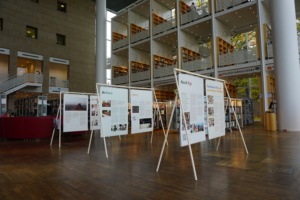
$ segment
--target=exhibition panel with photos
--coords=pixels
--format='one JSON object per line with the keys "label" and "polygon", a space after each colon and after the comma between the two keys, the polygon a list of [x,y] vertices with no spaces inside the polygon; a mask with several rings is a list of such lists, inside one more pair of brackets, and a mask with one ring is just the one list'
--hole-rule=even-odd
{"label": "exhibition panel with photos", "polygon": [[[180,147],[188,146],[194,174],[195,181],[197,179],[197,175],[195,167],[191,144],[200,143],[198,142],[206,141],[206,136],[205,127],[208,127],[208,139],[219,138],[217,149],[218,149],[220,142],[220,138],[225,135],[225,119],[224,102],[223,98],[225,88],[230,102],[231,100],[228,91],[225,86],[225,81],[220,79],[210,77],[174,68],[175,79],[178,91],[178,94],[176,95],[175,102],[179,101],[180,107]],[[162,157],[164,151],[171,125],[171,121],[170,120],[165,136],[165,140],[162,147],[156,171],[160,170],[159,169]],[[248,152],[241,129],[237,121],[241,137],[247,154]],[[172,109],[171,118],[173,117],[175,110],[176,104],[174,104]],[[205,106],[205,98],[207,104]]]}
{"label": "exhibition panel with photos", "polygon": [[[61,147],[61,131],[66,132],[73,132],[93,130],[100,130],[100,118],[98,109],[97,104],[98,100],[96,94],[61,91],[60,94],[60,102],[59,107],[55,121],[54,119],[55,125],[52,135],[50,145],[52,145],[55,132],[57,128],[59,131],[59,147]],[[90,121],[90,127],[89,123]]]}
{"label": "exhibition panel with photos", "polygon": [[[98,103],[97,107],[99,108],[98,112],[100,113],[100,130],[101,136],[104,140],[105,149],[106,153],[106,157],[108,157],[106,144],[105,137],[127,135],[129,131],[129,114],[131,117],[131,134],[150,132],[152,132],[151,137],[151,141],[152,143],[153,133],[154,117],[152,107],[153,104],[158,105],[157,99],[155,95],[155,91],[151,88],[143,88],[112,85],[102,84],[98,83],[96,84]],[[92,142],[93,129],[89,140],[88,155],[90,151],[91,140]],[[130,105],[131,114],[128,110],[128,105]],[[164,127],[162,120],[159,121],[163,124],[160,126]],[[160,111],[158,111],[160,117],[161,116]],[[154,98],[155,102],[152,102]],[[164,134],[165,132],[163,127]]]}

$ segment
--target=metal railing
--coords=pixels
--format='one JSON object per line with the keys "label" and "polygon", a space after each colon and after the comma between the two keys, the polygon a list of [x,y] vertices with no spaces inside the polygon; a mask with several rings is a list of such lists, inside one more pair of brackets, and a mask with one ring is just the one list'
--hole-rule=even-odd
{"label": "metal railing", "polygon": [[131,74],[131,81],[133,82],[146,80],[150,80],[150,70],[146,70],[146,71],[134,73]]}
{"label": "metal railing", "polygon": [[167,76],[174,75],[174,73],[173,69],[176,68],[176,65],[170,65],[168,66],[162,67],[154,69],[154,78],[164,77]]}
{"label": "metal railing", "polygon": [[126,75],[115,77],[112,78],[112,84],[125,84],[129,83],[129,75],[128,74]]}
{"label": "metal railing", "polygon": [[199,71],[208,70],[212,68],[212,64],[211,59],[210,57],[206,58],[202,58],[200,59],[187,62],[183,62],[182,65],[182,69],[189,71]]}
{"label": "metal railing", "polygon": [[146,30],[142,31],[131,36],[131,43],[132,43],[145,39],[149,37],[149,31],[147,28]]}
{"label": "metal railing", "polygon": [[58,87],[65,88],[69,88],[69,80],[66,80],[58,79],[55,77],[50,77],[50,79],[49,83],[50,87]]}
{"label": "metal railing", "polygon": [[154,35],[165,32],[166,31],[170,30],[176,27],[176,22],[174,18],[171,18],[167,19],[167,21],[160,24],[154,26],[153,29],[153,35]]}
{"label": "metal railing", "polygon": [[190,10],[190,11],[186,13],[181,16],[181,25],[184,24],[200,19],[209,15],[209,7],[206,5],[202,5],[204,6],[198,7],[197,6],[195,10]]}
{"label": "metal railing", "polygon": [[224,10],[228,8],[230,8],[237,5],[251,1],[253,0],[217,0],[216,3],[216,11],[218,12]]}
{"label": "metal railing", "polygon": [[8,90],[28,82],[33,83],[42,83],[43,81],[43,76],[42,74],[38,74],[26,73],[22,75],[18,75],[11,77],[8,79],[1,82],[0,83],[0,93]]}
{"label": "metal railing", "polygon": [[223,66],[230,65],[238,64],[255,61],[257,60],[257,55],[256,48],[251,48],[253,49],[245,49],[232,52],[229,52],[226,54],[219,55],[219,66]]}
{"label": "metal railing", "polygon": [[112,46],[113,50],[123,47],[128,45],[128,38],[124,38],[122,39],[121,39],[117,41],[112,43]]}
{"label": "metal railing", "polygon": [[0,83],[3,81],[7,80],[9,78],[9,74],[0,73]]}

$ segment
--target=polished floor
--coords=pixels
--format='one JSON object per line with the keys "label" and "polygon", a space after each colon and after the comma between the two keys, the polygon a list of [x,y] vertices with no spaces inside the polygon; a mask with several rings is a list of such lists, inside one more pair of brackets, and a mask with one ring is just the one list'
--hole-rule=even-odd
{"label": "polished floor", "polygon": [[83,200],[96,199],[148,199],[152,200],[201,199],[253,199],[257,200],[266,199],[300,199],[300,133],[274,132],[267,132],[259,125],[245,127],[243,131],[250,155],[246,155],[241,138],[237,132],[228,133],[222,138],[219,150],[216,151],[217,139],[192,145],[198,180],[194,179],[188,147],[179,147],[178,134],[174,133],[169,135],[169,143],[164,154],[159,172],[155,172],[163,140],[163,133],[154,133],[153,144],[149,144],[150,134],[141,134],[122,136],[121,140],[117,137],[107,138],[107,144],[109,159],[106,158],[102,139],[97,135],[93,137],[90,155],[86,154],[89,140],[89,134],[81,136],[63,136],[61,149],[57,148],[58,139],[55,138],[53,146],[49,147],[49,140],[12,140],[0,142],[0,200],[25,200],[38,199],[55,200],[66,199],[70,200],[77,199]]}

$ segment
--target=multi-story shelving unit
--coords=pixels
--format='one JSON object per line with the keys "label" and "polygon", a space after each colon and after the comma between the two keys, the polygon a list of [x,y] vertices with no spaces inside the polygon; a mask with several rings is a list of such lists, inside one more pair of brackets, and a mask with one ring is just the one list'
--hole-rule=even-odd
{"label": "multi-story shelving unit", "polygon": [[175,95],[174,92],[170,91],[155,90],[156,97],[158,100],[159,101],[164,102],[166,101],[175,99]]}
{"label": "multi-story shelving unit", "polygon": [[127,67],[124,67],[112,66],[113,76],[115,78],[121,76],[126,76],[128,74],[128,70]]}
{"label": "multi-story shelving unit", "polygon": [[147,71],[149,71],[150,67],[150,65],[148,64],[135,61],[131,61],[131,67],[132,73],[137,73]]}
{"label": "multi-story shelving unit", "polygon": [[16,113],[14,114],[17,116],[30,117],[34,117],[47,116],[47,96],[34,96],[36,97],[31,97],[19,99],[16,100],[14,104],[15,109],[14,109]]}
{"label": "multi-story shelving unit", "polygon": [[0,95],[0,106],[1,104],[0,111],[0,117],[6,113],[7,102],[7,98],[6,95]]}
{"label": "multi-story shelving unit", "polygon": [[220,54],[219,55],[225,54],[229,52],[233,52],[234,50],[234,46],[233,46],[229,43],[220,37],[217,37],[218,51],[216,51]]}
{"label": "multi-story shelving unit", "polygon": [[253,103],[251,99],[243,99],[243,124],[246,125],[252,125],[254,123],[253,108]]}
{"label": "multi-story shelving unit", "polygon": [[[224,99],[225,113],[225,124],[226,129],[230,131],[233,129],[237,129],[238,127],[236,121],[237,120],[241,128],[244,126],[243,121],[243,99],[241,99],[231,98],[231,102],[230,103],[229,98],[225,97]],[[237,119],[236,117],[235,119],[234,111],[236,114]]]}
{"label": "multi-story shelving unit", "polygon": [[197,60],[202,58],[201,57],[200,53],[194,51],[190,49],[183,47],[181,48],[182,52],[182,61],[183,63],[186,62]]}
{"label": "multi-story shelving unit", "polygon": [[157,69],[163,67],[171,66],[175,64],[174,60],[172,59],[157,55],[153,55],[154,59],[154,65],[155,69]]}
{"label": "multi-story shelving unit", "polygon": [[[237,90],[235,85],[227,83],[225,83],[225,85],[231,98],[236,98],[237,96]],[[224,97],[228,97],[226,90],[224,88]]]}

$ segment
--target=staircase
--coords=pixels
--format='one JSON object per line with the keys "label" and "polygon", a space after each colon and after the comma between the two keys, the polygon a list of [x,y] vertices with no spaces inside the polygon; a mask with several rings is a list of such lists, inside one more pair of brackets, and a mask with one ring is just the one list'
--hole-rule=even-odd
{"label": "staircase", "polygon": [[42,74],[38,74],[26,73],[25,74],[13,76],[6,80],[0,82],[0,94],[2,94],[7,95],[26,87],[29,86],[41,87],[42,85],[43,80],[43,76]]}

